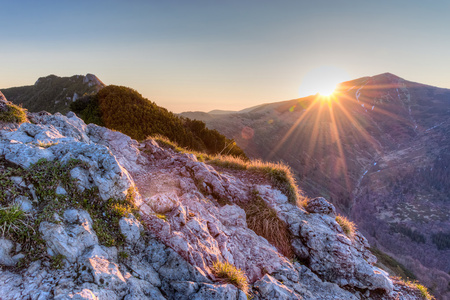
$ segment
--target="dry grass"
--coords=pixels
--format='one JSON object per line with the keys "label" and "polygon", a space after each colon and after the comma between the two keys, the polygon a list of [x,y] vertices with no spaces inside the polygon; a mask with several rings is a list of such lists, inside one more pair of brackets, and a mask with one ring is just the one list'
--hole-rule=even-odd
{"label": "dry grass", "polygon": [[349,238],[353,238],[355,233],[356,227],[356,225],[345,217],[346,216],[337,215],[336,218],[336,222],[340,225],[344,232]]}
{"label": "dry grass", "polygon": [[266,204],[256,192],[253,200],[243,207],[246,213],[247,226],[257,234],[267,239],[269,243],[276,247],[278,251],[289,259],[293,257],[293,253],[290,240],[290,234],[285,223],[278,218],[275,211]]}
{"label": "dry grass", "polygon": [[231,156],[215,155],[215,156],[186,149],[179,146],[165,137],[160,135],[148,136],[148,138],[153,139],[162,147],[171,149],[176,152],[194,154],[199,161],[206,162],[210,164],[230,169],[239,170],[246,170],[267,176],[270,180],[273,186],[281,190],[288,198],[289,202],[300,207],[304,205],[305,198],[299,190],[297,186],[295,178],[290,167],[280,162],[277,163],[265,162],[261,160],[245,160],[237,157]]}
{"label": "dry grass", "polygon": [[289,202],[298,206],[302,206],[304,198],[298,189],[295,178],[289,166],[286,165],[280,162],[277,163],[265,162],[261,160],[252,160],[246,161],[236,157],[226,156],[217,156],[209,162],[210,164],[237,170],[247,170],[267,176],[272,182],[273,186],[281,190],[288,198]]}
{"label": "dry grass", "polygon": [[[408,286],[408,287],[417,291],[423,298],[423,299],[430,300],[435,300],[435,297],[430,294],[425,286],[421,284],[416,281],[402,281],[404,285]],[[396,278],[397,279],[401,280],[402,279]]]}
{"label": "dry grass", "polygon": [[244,272],[240,269],[238,269],[233,265],[227,262],[223,263],[217,260],[213,265],[211,269],[216,277],[218,277],[221,281],[235,285],[237,288],[242,290],[246,294],[248,294],[249,287],[247,278]]}

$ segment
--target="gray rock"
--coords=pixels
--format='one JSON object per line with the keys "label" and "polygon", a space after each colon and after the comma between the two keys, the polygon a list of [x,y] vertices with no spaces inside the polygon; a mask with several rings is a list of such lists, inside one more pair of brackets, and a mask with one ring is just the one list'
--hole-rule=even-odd
{"label": "gray rock", "polygon": [[142,231],[143,231],[143,227],[141,223],[131,214],[129,214],[128,217],[122,217],[119,222],[119,224],[121,232],[125,237],[127,242],[131,244],[135,244],[139,239]]}
{"label": "gray rock", "polygon": [[162,300],[166,299],[157,288],[150,284],[149,282],[131,277],[127,281],[128,293],[123,300],[145,300],[149,299]]}
{"label": "gray rock", "polygon": [[31,200],[28,197],[24,196],[19,196],[15,198],[14,201],[18,206],[19,204],[20,209],[26,213],[27,213],[31,212],[33,208]]}
{"label": "gray rock", "polygon": [[190,296],[188,299],[193,300],[208,300],[212,299],[223,300],[233,300],[237,299],[240,295],[239,291],[234,285],[228,284],[202,284],[200,290],[195,294]]}
{"label": "gray rock", "polygon": [[0,265],[9,266],[15,266],[17,262],[18,261],[12,258],[10,252],[14,249],[14,243],[10,240],[4,238],[0,238]]}
{"label": "gray rock", "polygon": [[334,218],[336,213],[334,205],[327,201],[322,197],[316,197],[318,198],[310,199],[307,203],[306,208],[304,209],[310,213],[318,213],[330,215],[330,217]]}
{"label": "gray rock", "polygon": [[56,189],[56,194],[61,195],[67,195],[67,191],[60,185],[58,185],[58,187]]}
{"label": "gray rock", "polygon": [[88,248],[94,245],[98,244],[98,239],[92,228],[92,221],[89,215],[85,210],[67,210],[64,214],[65,224],[57,224],[46,222],[42,222],[39,229],[42,235],[42,237],[46,242],[48,247],[53,254],[63,254],[69,262],[75,262],[80,255]]}
{"label": "gray rock", "polygon": [[54,161],[55,157],[51,150],[42,148],[31,144],[26,144],[20,143],[16,141],[11,141],[10,143],[2,145],[0,151],[0,155],[4,155],[6,161],[7,161],[20,166],[26,169],[32,165],[37,163],[40,159],[44,159],[50,161]]}
{"label": "gray rock", "polygon": [[95,247],[90,251],[88,252],[79,259],[81,266],[82,270],[84,265],[91,273],[94,280],[95,284],[106,289],[114,291],[118,295],[125,295],[127,286],[126,281],[119,269],[117,264],[108,260],[104,251],[99,247]]}
{"label": "gray rock", "polygon": [[254,283],[254,287],[259,291],[263,299],[277,299],[281,300],[298,299],[302,299],[301,295],[298,295],[292,290],[288,288],[280,282],[271,276],[266,274],[262,279]]}
{"label": "gray rock", "polygon": [[19,176],[12,176],[11,175],[10,180],[13,181],[14,185],[18,186],[19,187],[26,188],[27,186],[23,178]]}

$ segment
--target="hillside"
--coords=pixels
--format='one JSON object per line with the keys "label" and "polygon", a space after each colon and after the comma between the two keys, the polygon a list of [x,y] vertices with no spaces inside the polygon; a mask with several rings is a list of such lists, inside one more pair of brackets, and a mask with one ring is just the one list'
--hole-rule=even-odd
{"label": "hillside", "polygon": [[[87,125],[73,113],[66,114],[29,113],[29,122],[18,121],[0,131],[0,179],[1,189],[0,292],[2,299],[210,299],[291,299],[425,299],[417,285],[389,278],[386,273],[373,265],[377,259],[369,252],[367,240],[355,229],[351,229],[336,216],[334,206],[322,198],[309,199],[302,208],[295,205],[297,195],[288,196],[271,183],[271,176],[281,180],[287,171],[274,164],[257,165],[249,171],[229,169],[223,163],[219,173],[213,166],[197,161],[194,155],[162,148],[151,138],[140,143],[119,132],[92,124]],[[2,111],[10,112],[11,103],[2,100]]]}
{"label": "hillside", "polygon": [[91,74],[84,75],[77,75],[69,77],[60,77],[53,75],[39,78],[34,85],[28,86],[5,88],[1,90],[9,101],[27,108],[31,112],[46,111],[52,113],[60,112],[61,113],[67,113],[69,110],[69,105],[80,97],[86,94],[92,94],[97,92],[105,86],[95,75]]}
{"label": "hillside", "polygon": [[103,125],[108,128],[122,132],[137,140],[143,140],[150,136],[164,136],[182,146],[193,150],[205,152],[212,154],[217,154],[221,153],[246,158],[245,153],[235,144],[233,140],[228,139],[217,131],[208,129],[204,122],[185,118],[180,118],[167,110],[144,98],[136,91],[126,87],[110,85],[104,88],[96,94],[83,97],[79,99],[70,105],[70,109],[77,114],[87,123],[94,123],[98,125]]}
{"label": "hillside", "polygon": [[181,115],[205,121],[209,128],[216,129],[235,140],[251,158],[285,162],[291,166],[303,190],[310,196],[322,195],[337,206],[338,211],[350,217],[367,236],[372,244],[389,253],[411,270],[443,299],[450,296],[449,284],[450,258],[449,238],[450,234],[450,170],[449,166],[450,140],[450,90],[438,88],[408,81],[388,73],[342,83],[332,101],[315,96],[257,106],[234,114],[218,115],[199,113],[186,113]]}

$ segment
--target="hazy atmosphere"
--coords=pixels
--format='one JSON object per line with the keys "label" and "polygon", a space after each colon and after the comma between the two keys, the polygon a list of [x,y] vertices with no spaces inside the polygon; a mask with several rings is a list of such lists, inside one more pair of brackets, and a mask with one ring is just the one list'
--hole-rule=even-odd
{"label": "hazy atmosphere", "polygon": [[0,88],[33,84],[38,77],[54,74],[60,76],[91,73],[96,75],[106,84],[126,85],[135,89],[158,104],[175,112],[190,110],[208,111],[212,109],[236,110],[263,103],[291,99],[315,93],[313,74],[327,78],[329,73],[333,73],[332,79],[342,81],[389,72],[409,80],[441,87],[450,87],[448,71],[450,39],[448,35],[450,3],[446,1],[363,1],[121,1],[1,1],[2,14],[0,62],[2,69],[0,76]]}

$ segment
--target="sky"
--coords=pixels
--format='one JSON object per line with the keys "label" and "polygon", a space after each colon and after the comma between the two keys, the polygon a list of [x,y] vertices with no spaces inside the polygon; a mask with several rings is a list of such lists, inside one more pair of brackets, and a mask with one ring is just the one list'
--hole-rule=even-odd
{"label": "sky", "polygon": [[450,89],[450,1],[442,0],[429,1],[401,0],[356,1],[334,0],[301,1],[231,0],[188,0],[72,1],[62,0],[20,1],[0,0],[1,14],[0,39],[0,88],[33,84],[38,78],[52,74],[60,76],[93,73],[105,83],[131,87],[147,98],[174,112],[222,110],[238,110],[264,103],[287,100],[316,93],[326,80],[347,80],[389,72],[409,80]]}

